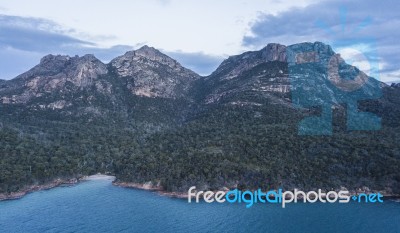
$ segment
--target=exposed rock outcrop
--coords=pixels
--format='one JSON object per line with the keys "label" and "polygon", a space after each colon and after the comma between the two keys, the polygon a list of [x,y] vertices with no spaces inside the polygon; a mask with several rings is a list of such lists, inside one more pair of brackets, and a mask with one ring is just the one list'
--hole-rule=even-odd
{"label": "exposed rock outcrop", "polygon": [[41,59],[40,64],[39,64],[27,72],[18,76],[13,80],[7,82],[0,88],[0,92],[2,103],[9,104],[15,103],[18,104],[25,104],[34,98],[41,97],[47,93],[65,93],[69,91],[80,90],[87,88],[93,85],[97,82],[99,76],[107,74],[107,69],[106,65],[92,55],[86,55],[82,57],[77,56],[73,57],[57,55],[47,55]]}
{"label": "exposed rock outcrop", "polygon": [[152,47],[144,46],[137,50],[128,52],[123,55],[112,60],[110,64],[114,68],[119,76],[127,78],[127,86],[131,93],[135,95],[149,97],[178,98],[185,97],[191,83],[200,77],[196,73],[183,67],[175,60],[169,57]]}

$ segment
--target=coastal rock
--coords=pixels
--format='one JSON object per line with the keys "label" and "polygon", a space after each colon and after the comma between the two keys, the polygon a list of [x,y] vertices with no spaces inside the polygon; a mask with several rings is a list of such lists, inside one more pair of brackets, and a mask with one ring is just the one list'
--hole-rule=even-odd
{"label": "coastal rock", "polygon": [[45,184],[37,185],[31,185],[23,188],[19,191],[18,192],[4,193],[0,193],[0,201],[3,200],[8,200],[19,199],[32,192],[34,192],[42,190],[46,190],[63,185],[72,185],[78,183],[78,179],[76,178],[72,178],[68,179],[57,179],[51,182]]}

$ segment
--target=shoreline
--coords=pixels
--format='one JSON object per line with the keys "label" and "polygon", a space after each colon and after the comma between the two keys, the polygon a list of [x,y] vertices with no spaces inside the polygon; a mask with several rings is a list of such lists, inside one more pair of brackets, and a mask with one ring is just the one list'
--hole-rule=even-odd
{"label": "shoreline", "polygon": [[[160,195],[172,198],[185,199],[187,199],[189,196],[187,192],[175,192],[165,191],[159,184],[154,186],[152,186],[151,182],[142,183],[126,182],[116,181],[112,183],[112,184],[119,187],[135,189],[148,191],[153,192],[155,192]],[[384,199],[391,200],[400,200],[400,194],[391,194],[384,192],[379,192],[382,194]],[[377,193],[373,191],[364,191],[359,190],[355,191],[349,191],[348,197],[357,196],[361,193],[365,193],[368,194],[373,193]],[[213,190],[214,192],[221,191],[228,192],[227,188],[223,188],[225,189],[217,190]],[[303,198],[299,197],[301,198],[297,198],[298,200],[302,200]],[[256,190],[252,190],[253,192]],[[290,190],[288,191],[292,191],[294,190]],[[339,191],[341,190],[337,190],[335,191]]]}
{"label": "shoreline", "polygon": [[79,179],[79,181],[83,181],[100,180],[108,180],[113,181],[117,178],[116,177],[111,175],[101,174],[100,173],[98,174],[88,176],[84,176]]}
{"label": "shoreline", "polygon": [[162,186],[159,185],[161,184],[154,185],[150,182],[142,183],[126,182],[118,181],[114,181],[112,184],[115,186],[124,188],[133,189],[143,190],[152,192],[156,192],[158,194],[162,196],[166,196],[171,198],[186,199],[188,198],[187,192],[173,192],[165,191]]}
{"label": "shoreline", "polygon": [[80,178],[71,178],[67,179],[56,179],[51,182],[45,183],[46,184],[41,184],[29,185],[20,190],[20,191],[8,193],[0,193],[0,201],[13,200],[20,199],[27,195],[28,194],[39,191],[52,189],[60,186],[65,185],[71,186],[77,184],[80,180]]}
{"label": "shoreline", "polygon": [[0,193],[0,201],[15,200],[20,199],[29,194],[34,192],[51,189],[62,186],[72,186],[80,183],[81,182],[92,180],[112,180],[110,181],[116,180],[114,176],[99,174],[95,174],[97,175],[84,176],[72,178],[63,179],[59,178],[52,181],[44,184],[39,184],[29,185],[20,190],[20,191],[8,193]]}
{"label": "shoreline", "polygon": [[[171,198],[183,199],[187,199],[189,196],[187,192],[173,192],[164,190],[160,183],[154,184],[151,182],[140,183],[117,181],[115,176],[107,175],[98,173],[94,175],[77,177],[73,178],[63,179],[58,178],[51,182],[39,185],[37,184],[24,187],[21,191],[8,193],[0,193],[0,201],[13,200],[20,199],[28,194],[39,191],[46,190],[62,186],[71,186],[81,183],[79,182],[98,180],[107,180],[111,181],[111,184],[118,187],[133,189],[143,190],[147,191],[154,192],[161,196],[165,196]],[[381,191],[384,199],[391,200],[400,200],[400,194],[394,194]],[[357,189],[359,190],[353,191],[349,191],[348,196],[356,196],[360,193],[374,193],[374,191]],[[230,190],[228,188],[224,188],[220,190],[214,190],[215,192],[220,191],[226,192]],[[301,196],[299,199],[297,200],[302,200]]]}

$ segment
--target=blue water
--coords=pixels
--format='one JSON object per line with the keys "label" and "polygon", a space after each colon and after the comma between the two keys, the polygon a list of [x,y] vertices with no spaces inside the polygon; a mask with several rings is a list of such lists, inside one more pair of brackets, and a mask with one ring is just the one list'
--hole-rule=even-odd
{"label": "blue water", "polygon": [[102,180],[88,181],[72,187],[61,187],[46,191],[42,191],[30,194],[20,200],[6,201],[0,202],[0,232],[112,232],[277,232],[303,232],[307,233],[318,232],[361,232],[366,233],[371,232],[400,233],[400,204],[392,201],[386,201],[382,204],[323,204],[319,203],[309,204],[290,204],[283,210],[279,205],[267,204],[257,204],[247,210],[243,204],[220,204],[214,203],[188,204],[186,200],[175,199],[161,196],[155,193],[112,186],[110,181]]}

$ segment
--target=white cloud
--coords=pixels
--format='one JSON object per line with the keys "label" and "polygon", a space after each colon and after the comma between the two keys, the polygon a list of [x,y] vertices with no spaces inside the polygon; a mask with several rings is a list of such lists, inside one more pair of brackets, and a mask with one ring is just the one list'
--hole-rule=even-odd
{"label": "white cloud", "polygon": [[[131,45],[146,41],[149,45],[171,51],[180,50],[187,52],[202,52],[215,55],[234,54],[242,50],[241,39],[249,28],[249,22],[255,19],[257,12],[276,13],[293,6],[305,6],[310,0],[293,1],[293,3],[273,0],[236,1],[228,0],[215,1],[211,0],[200,1],[190,0],[169,0],[135,1],[121,0],[117,1],[79,0],[60,1],[46,0],[37,0],[33,5],[31,1],[23,0],[13,0],[6,3],[0,3],[0,5],[9,9],[8,14],[20,16],[33,16],[52,20],[66,27],[76,29],[69,35],[94,42],[102,46],[108,47],[117,44],[124,44]],[[89,35],[102,35],[97,37]]]}
{"label": "white cloud", "polygon": [[171,55],[184,65],[204,75],[210,73],[224,57],[244,51],[241,41],[243,36],[250,28],[249,22],[253,21],[261,12],[274,14],[294,6],[305,6],[315,0],[302,0],[291,3],[274,0],[255,0],[251,1],[239,0],[235,1],[229,0],[216,1],[212,0],[199,1],[195,0],[160,0],[138,1],[121,0],[111,1],[87,0],[83,1],[79,0],[60,1],[46,0],[36,0],[34,4],[27,0],[15,0],[0,3],[0,11],[7,11],[7,17],[0,18],[3,28],[7,25],[7,35],[0,38],[0,47],[9,46],[14,49],[29,54],[35,51],[35,56],[18,57],[21,53],[17,52],[7,57],[7,63],[0,58],[0,62],[9,64],[13,60],[18,69],[3,67],[0,78],[10,78],[36,64],[40,57],[49,53],[75,55],[82,55],[86,53],[93,53],[105,62],[129,49],[137,48],[144,44],[155,47]]}
{"label": "white cloud", "polygon": [[[250,33],[243,38],[243,45],[250,49],[258,49],[262,47],[267,43],[276,42],[288,45],[301,42],[309,41],[320,41],[332,45],[333,49],[336,51],[344,47],[356,49],[362,52],[369,60],[373,62],[377,61],[386,63],[385,68],[379,70],[377,74],[379,80],[386,82],[396,80],[396,71],[399,67],[400,57],[397,52],[400,48],[398,41],[400,34],[398,29],[400,26],[400,18],[399,14],[400,6],[396,0],[381,1],[378,5],[375,0],[358,0],[354,1],[338,0],[327,0],[322,2],[317,2],[306,7],[302,8],[291,8],[277,14],[262,13],[252,24]],[[373,65],[372,71],[377,71],[378,65]],[[397,74],[397,80],[400,80]]]}

